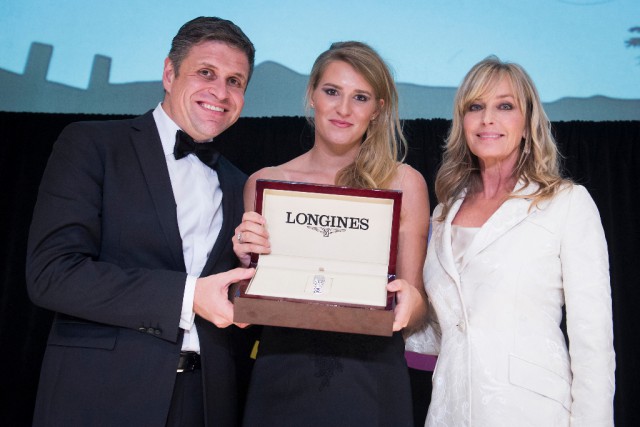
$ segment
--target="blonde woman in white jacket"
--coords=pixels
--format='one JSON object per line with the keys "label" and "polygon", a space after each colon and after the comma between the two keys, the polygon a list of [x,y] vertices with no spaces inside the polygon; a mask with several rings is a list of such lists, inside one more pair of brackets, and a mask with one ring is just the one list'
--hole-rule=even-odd
{"label": "blonde woman in white jacket", "polygon": [[[533,82],[520,66],[490,57],[473,66],[456,93],[453,121],[442,164],[434,185],[440,202],[433,214],[432,234],[424,271],[425,286],[431,306],[429,325],[407,339],[407,350],[439,355],[433,378],[433,393],[425,425],[442,427],[519,426],[612,426],[615,361],[607,247],[597,208],[585,188],[561,177],[556,144]],[[560,328],[564,305],[566,312],[567,340]]]}

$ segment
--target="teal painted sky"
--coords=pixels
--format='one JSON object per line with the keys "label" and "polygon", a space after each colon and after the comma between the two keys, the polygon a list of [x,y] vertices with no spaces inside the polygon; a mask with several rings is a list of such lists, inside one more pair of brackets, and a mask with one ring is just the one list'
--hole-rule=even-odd
{"label": "teal painted sky", "polygon": [[49,80],[83,88],[87,86],[94,54],[112,57],[111,82],[158,81],[171,39],[183,22],[200,15],[220,16],[236,22],[253,41],[257,49],[256,63],[275,61],[303,74],[308,74],[314,58],[336,40],[362,40],[374,46],[393,68],[398,82],[432,86],[456,87],[472,64],[491,54],[522,64],[536,81],[544,102],[550,102],[563,97],[586,97],[597,95],[626,99],[640,99],[640,48],[627,48],[624,41],[640,34],[628,32],[631,27],[640,27],[640,0],[403,0],[391,1],[325,0],[314,2],[299,0],[269,1],[241,1],[191,0],[187,2],[156,0],[117,0],[101,1],[79,0],[3,0],[0,6],[0,68],[19,73],[23,72],[30,45],[35,41],[55,46],[48,76]]}

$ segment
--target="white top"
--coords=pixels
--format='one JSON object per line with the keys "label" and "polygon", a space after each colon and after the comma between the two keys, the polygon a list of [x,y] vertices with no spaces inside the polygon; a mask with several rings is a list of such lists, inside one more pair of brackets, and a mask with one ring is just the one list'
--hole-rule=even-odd
{"label": "white top", "polygon": [[463,256],[468,248],[471,244],[474,238],[480,229],[480,227],[467,227],[455,225],[452,225],[452,247],[454,259],[456,264],[456,268],[460,271],[460,268]]}

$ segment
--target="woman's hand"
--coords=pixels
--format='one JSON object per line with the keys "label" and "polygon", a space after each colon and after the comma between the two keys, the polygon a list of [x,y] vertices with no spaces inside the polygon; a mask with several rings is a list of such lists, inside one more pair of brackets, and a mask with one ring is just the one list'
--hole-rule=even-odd
{"label": "woman's hand", "polygon": [[268,233],[265,227],[266,221],[261,215],[255,212],[244,212],[242,222],[236,227],[233,239],[233,249],[242,266],[248,267],[251,259],[251,253],[262,254],[268,254],[271,252]]}
{"label": "woman's hand", "polygon": [[399,331],[409,326],[413,326],[426,315],[427,309],[426,301],[424,296],[416,287],[411,285],[405,279],[397,279],[387,285],[387,290],[391,292],[396,292],[396,305],[394,311],[394,316],[393,331]]}

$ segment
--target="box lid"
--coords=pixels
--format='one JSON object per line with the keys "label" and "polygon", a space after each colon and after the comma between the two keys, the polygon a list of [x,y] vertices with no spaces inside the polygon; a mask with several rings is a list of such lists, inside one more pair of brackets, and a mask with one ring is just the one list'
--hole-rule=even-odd
{"label": "box lid", "polygon": [[329,268],[347,273],[377,273],[382,271],[391,277],[395,277],[399,218],[402,192],[393,190],[356,189],[334,186],[266,180],[257,180],[256,185],[256,211],[265,217],[270,236],[271,254],[261,257],[257,254],[252,254],[252,264],[277,267],[297,265],[303,268]]}

